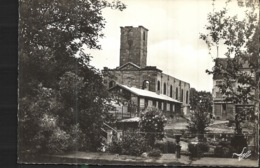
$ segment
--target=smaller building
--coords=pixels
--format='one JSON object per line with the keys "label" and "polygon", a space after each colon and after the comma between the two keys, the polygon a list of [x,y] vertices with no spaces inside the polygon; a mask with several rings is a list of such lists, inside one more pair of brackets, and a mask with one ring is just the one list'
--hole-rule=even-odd
{"label": "smaller building", "polygon": [[[226,101],[227,95],[222,94],[221,89],[218,87],[226,83],[223,76],[220,72],[220,74],[214,74],[213,77],[213,88],[212,92],[213,100],[213,114],[215,115],[216,119],[225,120],[234,120],[235,115],[237,111],[242,108],[246,109],[248,108],[253,109],[256,104],[255,102],[249,100],[247,104],[242,105],[238,103],[234,103],[231,101]],[[250,67],[248,63],[244,62],[242,67],[240,68],[238,72],[250,74],[253,79],[255,78],[255,73],[252,73]],[[230,60],[227,58],[217,58],[215,66],[223,67],[225,69],[229,66],[228,61]],[[242,87],[243,85],[239,83],[238,83],[237,79],[228,79],[233,82],[232,83],[232,87],[235,91],[238,86]],[[255,91],[250,94],[255,95],[257,95]]]}
{"label": "smaller building", "polygon": [[[163,112],[166,116],[167,117],[172,117],[177,115],[181,115],[181,108],[182,102],[179,101],[167,96],[163,94],[159,94],[151,91],[141,89],[120,84],[117,83],[114,87],[110,88],[109,90],[113,96],[119,106],[118,105],[117,109],[122,109],[121,111],[117,113],[117,114],[123,118],[135,117],[139,117],[141,111],[148,107],[155,107],[163,111]],[[111,112],[116,114],[116,112],[111,111]]]}

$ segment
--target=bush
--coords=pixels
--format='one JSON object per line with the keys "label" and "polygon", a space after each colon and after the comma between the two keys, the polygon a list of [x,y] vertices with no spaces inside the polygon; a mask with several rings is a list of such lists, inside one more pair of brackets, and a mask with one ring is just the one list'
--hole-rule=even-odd
{"label": "bush", "polygon": [[176,144],[174,142],[168,141],[158,141],[160,142],[156,142],[154,147],[159,149],[163,152],[161,153],[175,153],[176,149]]}
{"label": "bush", "polygon": [[160,157],[162,152],[161,151],[160,149],[154,148],[156,149],[152,149],[152,150],[148,152],[148,156],[153,157]]}
{"label": "bush", "polygon": [[68,134],[64,131],[59,128],[58,128],[54,130],[52,135],[50,136],[46,145],[48,149],[49,154],[50,153],[53,153],[58,154],[56,153],[61,153],[65,152],[69,148],[71,144],[69,140],[70,140],[70,135]]}
{"label": "bush", "polygon": [[237,153],[241,153],[241,152],[245,146],[246,148],[247,146],[247,140],[245,138],[243,134],[239,135],[235,135],[231,140],[231,146],[234,151],[233,152]]}
{"label": "bush", "polygon": [[194,144],[189,143],[188,146],[188,150],[191,154],[191,157],[198,157],[198,158],[202,157],[204,153],[209,151],[209,145],[207,143],[203,143],[199,142],[200,143]]}
{"label": "bush", "polygon": [[165,117],[162,112],[158,109],[154,107],[149,107],[146,109],[141,114],[141,119],[139,123],[139,127],[141,132],[146,132],[145,137],[149,143],[150,146],[154,146],[156,140],[162,140],[164,137],[164,125],[166,122],[167,121]]}
{"label": "bush", "polygon": [[139,156],[143,153],[148,151],[152,149],[151,148],[148,144],[145,138],[140,134],[129,131],[125,131],[123,135],[121,141],[117,140],[114,141],[108,146],[107,151],[113,153],[123,154],[128,155]]}
{"label": "bush", "polygon": [[220,141],[222,142],[219,142],[217,146],[214,150],[214,155],[217,157],[225,157],[225,158],[233,156],[232,155],[232,148],[229,142],[224,141]]}
{"label": "bush", "polygon": [[227,158],[232,156],[231,148],[228,147],[218,146],[214,149],[214,156],[217,157],[222,157]]}
{"label": "bush", "polygon": [[111,145],[110,143],[107,149],[108,152],[113,153],[122,154],[122,146],[121,141],[116,140],[112,141]]}

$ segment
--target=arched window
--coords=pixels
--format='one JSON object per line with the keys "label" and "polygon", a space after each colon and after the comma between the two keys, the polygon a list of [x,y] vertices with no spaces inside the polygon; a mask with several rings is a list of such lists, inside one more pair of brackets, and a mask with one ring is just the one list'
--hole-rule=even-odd
{"label": "arched window", "polygon": [[172,97],[173,96],[172,91],[172,84],[170,87],[170,97]]}
{"label": "arched window", "polygon": [[115,87],[115,81],[110,81],[109,84],[109,88],[113,87],[114,85]]}
{"label": "arched window", "polygon": [[147,80],[146,79],[143,83],[142,89],[147,90],[149,90],[149,81]]}
{"label": "arched window", "polygon": [[158,81],[157,84],[157,89],[159,92],[160,88],[160,81]]}
{"label": "arched window", "polygon": [[166,83],[164,83],[163,93],[166,95]]}
{"label": "arched window", "polygon": [[176,100],[178,100],[178,87],[176,87]]}

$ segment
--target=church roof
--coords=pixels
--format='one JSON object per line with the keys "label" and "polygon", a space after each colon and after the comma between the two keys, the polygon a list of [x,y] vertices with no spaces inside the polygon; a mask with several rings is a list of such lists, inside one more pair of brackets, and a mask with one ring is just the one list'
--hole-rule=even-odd
{"label": "church roof", "polygon": [[150,91],[137,88],[133,87],[130,87],[125,85],[119,84],[117,83],[114,87],[110,88],[110,90],[116,87],[120,87],[129,91],[134,94],[138,96],[146,97],[155,98],[153,99],[158,99],[162,100],[167,101],[178,103],[183,103],[177,100],[162,94],[158,94],[154,92]]}
{"label": "church roof", "polygon": [[128,65],[130,65],[138,69],[141,69],[140,66],[137,65],[131,62],[129,62],[115,69],[122,69]]}

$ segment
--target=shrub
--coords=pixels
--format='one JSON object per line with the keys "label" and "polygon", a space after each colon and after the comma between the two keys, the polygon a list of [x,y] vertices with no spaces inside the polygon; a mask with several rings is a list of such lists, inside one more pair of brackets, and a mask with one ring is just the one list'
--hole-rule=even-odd
{"label": "shrub", "polygon": [[146,132],[145,137],[149,143],[150,146],[154,146],[156,140],[162,140],[164,137],[164,125],[166,122],[167,121],[165,117],[162,112],[158,109],[154,107],[148,107],[141,115],[141,119],[139,123],[139,125],[140,131],[145,132]]}
{"label": "shrub", "polygon": [[59,128],[58,128],[54,130],[53,133],[48,140],[48,142],[46,146],[47,146],[48,150],[48,152],[53,153],[62,153],[67,150],[70,146],[70,135],[68,134],[64,131]]}
{"label": "shrub", "polygon": [[148,156],[153,157],[160,157],[162,152],[161,151],[160,149],[154,148],[156,149],[152,149],[152,150],[148,152]]}
{"label": "shrub", "polygon": [[247,146],[247,141],[242,133],[241,135],[239,134],[237,135],[235,135],[231,140],[231,146],[234,151],[233,152],[237,153],[241,153],[241,152],[245,146],[246,148]]}
{"label": "shrub", "polygon": [[148,144],[145,138],[141,134],[132,132],[130,131],[126,131],[123,135],[121,141],[117,140],[114,141],[108,146],[107,151],[113,153],[123,154],[128,155],[139,156],[143,153],[149,151],[151,148]]}
{"label": "shrub", "polygon": [[203,143],[199,142],[200,143],[194,144],[189,143],[188,146],[188,150],[191,154],[191,157],[198,157],[198,158],[202,157],[204,153],[209,151],[209,145],[207,143]]}
{"label": "shrub", "polygon": [[231,148],[228,147],[218,146],[214,149],[214,156],[217,157],[222,157],[226,158],[231,156],[232,152],[231,153]]}
{"label": "shrub", "polygon": [[170,141],[158,141],[160,142],[156,142],[154,146],[154,147],[159,149],[163,152],[161,153],[175,153],[176,149],[176,144],[174,142]]}
{"label": "shrub", "polygon": [[225,158],[233,156],[232,155],[232,148],[230,144],[231,143],[226,141],[222,141],[218,143],[216,148],[214,150],[214,155],[217,157],[225,157]]}
{"label": "shrub", "polygon": [[107,149],[108,152],[113,153],[122,154],[122,146],[121,141],[116,140],[112,141],[111,145],[110,143]]}

